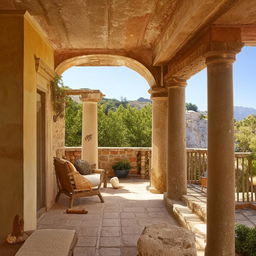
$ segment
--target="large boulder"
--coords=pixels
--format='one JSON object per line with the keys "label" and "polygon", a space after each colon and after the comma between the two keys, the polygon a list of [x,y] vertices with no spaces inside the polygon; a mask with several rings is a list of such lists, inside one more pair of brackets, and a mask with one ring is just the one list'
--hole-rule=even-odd
{"label": "large boulder", "polygon": [[145,227],[137,243],[138,251],[138,256],[196,256],[197,254],[195,243],[195,238],[194,234],[190,231],[178,226],[171,225],[164,223],[159,224],[155,224]]}

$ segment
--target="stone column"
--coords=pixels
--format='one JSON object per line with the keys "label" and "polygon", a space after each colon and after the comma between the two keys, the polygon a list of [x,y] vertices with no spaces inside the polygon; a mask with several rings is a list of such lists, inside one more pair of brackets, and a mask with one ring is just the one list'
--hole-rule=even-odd
{"label": "stone column", "polygon": [[186,81],[178,78],[173,78],[167,83],[168,89],[168,139],[167,162],[167,198],[173,200],[180,200],[182,195],[185,195],[187,192],[187,180],[186,157],[186,137],[185,108],[185,93]]}
{"label": "stone column", "polygon": [[152,150],[150,182],[151,185],[149,189],[151,193],[162,193],[166,192],[166,185],[167,163],[167,158],[166,160],[167,152],[167,89],[163,87],[155,87],[150,90],[152,102]]}
{"label": "stone column", "polygon": [[98,128],[97,107],[97,103],[102,99],[103,95],[99,90],[90,90],[92,91],[83,92],[80,97],[83,104],[83,108],[82,129],[82,151],[81,158],[87,161],[92,165],[95,165],[96,168],[98,168]]}
{"label": "stone column", "polygon": [[207,54],[206,60],[208,76],[208,177],[207,200],[207,241],[206,256],[222,256],[226,255],[235,256],[235,245],[234,241],[235,237],[234,229],[235,221],[235,182],[234,159],[233,116],[233,92],[232,69],[232,64],[235,59],[235,52],[211,52]]}

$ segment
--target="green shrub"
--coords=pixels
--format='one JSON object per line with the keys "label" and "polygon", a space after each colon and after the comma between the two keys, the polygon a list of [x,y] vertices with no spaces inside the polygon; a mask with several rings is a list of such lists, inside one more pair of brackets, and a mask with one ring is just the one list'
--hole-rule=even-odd
{"label": "green shrub", "polygon": [[237,253],[242,256],[256,256],[256,228],[250,228],[244,225],[237,225],[235,231],[236,235],[235,240],[236,253]]}
{"label": "green shrub", "polygon": [[130,162],[127,160],[122,160],[118,162],[113,165],[112,168],[115,170],[130,170],[131,168]]}

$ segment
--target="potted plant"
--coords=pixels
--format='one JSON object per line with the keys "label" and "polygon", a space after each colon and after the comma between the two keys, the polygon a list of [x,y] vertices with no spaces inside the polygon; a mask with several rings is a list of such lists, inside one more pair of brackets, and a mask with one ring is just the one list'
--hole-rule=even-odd
{"label": "potted plant", "polygon": [[126,175],[128,175],[131,168],[130,162],[127,160],[123,160],[119,161],[112,166],[112,170],[113,169],[115,173],[118,178],[124,178],[128,176]]}

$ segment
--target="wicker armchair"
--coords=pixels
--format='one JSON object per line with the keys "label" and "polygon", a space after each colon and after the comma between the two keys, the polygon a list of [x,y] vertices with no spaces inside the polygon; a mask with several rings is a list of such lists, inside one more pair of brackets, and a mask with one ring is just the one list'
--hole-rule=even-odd
{"label": "wicker armchair", "polygon": [[82,175],[78,173],[72,163],[66,160],[58,158],[54,158],[54,163],[55,169],[58,188],[58,192],[55,201],[57,202],[61,193],[63,193],[70,198],[69,207],[72,208],[75,197],[76,198],[91,196],[96,195],[100,198],[101,203],[105,203],[104,202],[103,198],[100,192],[100,188],[105,175],[104,170],[93,170],[94,173],[90,175]]}

